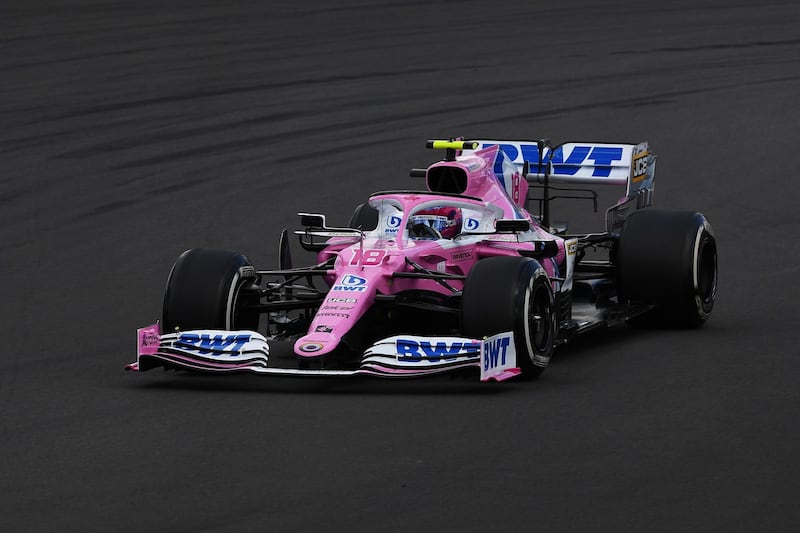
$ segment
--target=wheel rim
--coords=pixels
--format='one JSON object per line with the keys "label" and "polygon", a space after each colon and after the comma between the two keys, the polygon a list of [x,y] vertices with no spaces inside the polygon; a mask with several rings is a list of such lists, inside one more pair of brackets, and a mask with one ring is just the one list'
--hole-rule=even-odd
{"label": "wheel rim", "polygon": [[713,302],[715,296],[717,284],[717,256],[715,247],[712,243],[707,241],[703,247],[699,259],[698,285],[697,287],[698,295],[703,303],[706,304]]}
{"label": "wheel rim", "polygon": [[552,333],[552,305],[547,288],[543,285],[537,285],[535,283],[530,296],[530,304],[528,318],[529,337],[532,345],[533,351],[532,355],[547,353],[551,341]]}

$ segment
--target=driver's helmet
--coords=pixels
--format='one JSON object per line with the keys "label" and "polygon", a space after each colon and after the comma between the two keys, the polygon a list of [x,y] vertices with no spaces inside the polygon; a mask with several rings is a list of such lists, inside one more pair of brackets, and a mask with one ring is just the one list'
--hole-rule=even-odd
{"label": "driver's helmet", "polygon": [[[420,223],[435,230],[444,238],[451,239],[461,233],[462,225],[462,213],[460,208],[444,206],[419,211],[410,217],[410,226],[412,229]],[[417,233],[417,237],[425,238],[430,236],[423,233],[412,231],[412,234]]]}

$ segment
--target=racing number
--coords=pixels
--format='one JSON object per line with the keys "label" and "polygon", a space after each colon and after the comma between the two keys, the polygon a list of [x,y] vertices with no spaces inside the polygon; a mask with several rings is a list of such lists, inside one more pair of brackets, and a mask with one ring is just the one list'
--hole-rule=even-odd
{"label": "racing number", "polygon": [[356,250],[350,262],[350,265],[377,266],[382,262],[386,252],[383,250],[364,250],[362,254],[362,250]]}

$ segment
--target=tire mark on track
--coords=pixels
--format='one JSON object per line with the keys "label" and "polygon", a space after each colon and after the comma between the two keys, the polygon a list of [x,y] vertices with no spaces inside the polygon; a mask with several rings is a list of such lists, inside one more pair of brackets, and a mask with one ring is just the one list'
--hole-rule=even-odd
{"label": "tire mark on track", "polygon": [[[235,151],[241,151],[270,144],[274,141],[285,141],[289,142],[293,139],[303,138],[309,134],[307,128],[295,131],[273,133],[210,145],[199,146],[179,151],[134,160],[112,167],[116,170],[130,169],[149,165],[165,163],[187,158],[206,155],[218,155]],[[386,124],[411,118],[432,117],[473,109],[471,104],[461,106],[451,106],[444,110],[440,109],[393,115],[385,115],[378,125],[374,118],[344,122],[336,122],[329,125],[316,127],[312,130],[315,135],[333,132],[340,134],[347,130],[364,126],[375,125],[385,128]],[[276,159],[275,161],[286,161],[291,159]]]}
{"label": "tire mark on track", "polygon": [[680,53],[689,52],[693,53],[703,51],[720,50],[752,49],[757,48],[781,46],[791,46],[800,45],[800,39],[788,39],[784,40],[765,41],[761,40],[742,43],[723,43],[707,45],[689,46],[677,46],[661,47],[644,50],[631,50],[612,52],[611,55],[636,55],[658,53]]}
{"label": "tire mark on track", "polygon": [[417,68],[401,71],[375,71],[364,74],[340,74],[316,77],[308,77],[302,79],[225,88],[193,91],[166,96],[120,102],[89,107],[68,112],[44,117],[43,120],[52,120],[71,119],[93,114],[127,110],[153,105],[174,103],[205,98],[209,98],[269,90],[311,85],[317,85],[343,82],[362,81],[366,79],[380,79],[418,74],[441,73],[441,68]]}
{"label": "tire mark on track", "polygon": [[800,76],[789,76],[765,80],[760,80],[744,83],[739,82],[718,85],[704,88],[656,93],[636,98],[622,98],[556,108],[552,107],[543,110],[526,113],[518,113],[511,115],[498,116],[488,120],[466,122],[465,125],[480,125],[491,124],[501,121],[516,119],[541,119],[581,111],[609,108],[644,107],[667,104],[675,101],[680,97],[696,95],[721,91],[729,89],[740,89],[746,86],[770,85],[776,83],[792,82],[800,80]]}

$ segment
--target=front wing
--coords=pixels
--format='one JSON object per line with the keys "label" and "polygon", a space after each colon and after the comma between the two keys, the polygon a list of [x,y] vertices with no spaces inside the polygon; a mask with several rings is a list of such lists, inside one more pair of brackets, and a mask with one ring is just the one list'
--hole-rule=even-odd
{"label": "front wing", "polygon": [[479,340],[457,337],[425,337],[410,335],[398,335],[379,340],[365,350],[358,368],[345,370],[284,368],[270,365],[268,340],[257,332],[248,331],[198,330],[161,334],[157,323],[137,331],[137,360],[127,366],[126,370],[143,371],[165,365],[187,370],[215,373],[231,373],[246,372],[267,375],[312,376],[373,376],[389,378],[407,378],[440,374],[468,368],[479,368],[481,381],[503,381],[520,373],[516,360],[516,352],[513,333],[507,332]]}

